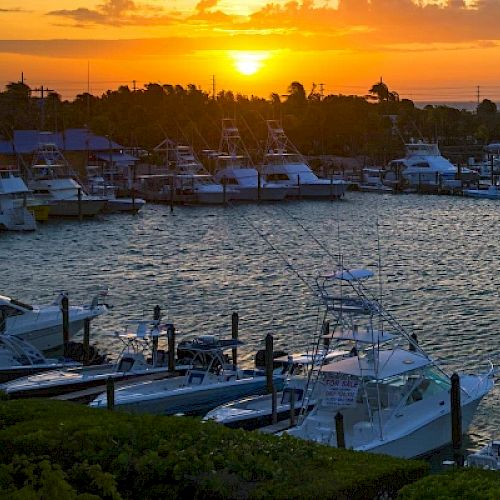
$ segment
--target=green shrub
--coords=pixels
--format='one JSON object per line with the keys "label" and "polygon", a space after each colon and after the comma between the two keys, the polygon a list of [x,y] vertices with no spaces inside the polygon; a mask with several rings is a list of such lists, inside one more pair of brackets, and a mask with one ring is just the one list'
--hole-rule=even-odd
{"label": "green shrub", "polygon": [[454,470],[426,477],[410,485],[405,486],[399,493],[397,498],[403,500],[427,500],[470,499],[495,500],[500,498],[500,473],[496,471],[490,471],[470,468],[472,469],[468,469]]}
{"label": "green shrub", "polygon": [[228,429],[211,422],[203,423],[196,419],[184,417],[139,416],[93,409],[65,402],[37,400],[0,402],[0,498],[75,498],[81,499],[101,498],[113,500],[121,499],[216,498],[372,498],[385,493],[394,494],[403,486],[424,476],[428,471],[425,463],[336,449],[298,440],[286,435],[280,438],[259,433]]}

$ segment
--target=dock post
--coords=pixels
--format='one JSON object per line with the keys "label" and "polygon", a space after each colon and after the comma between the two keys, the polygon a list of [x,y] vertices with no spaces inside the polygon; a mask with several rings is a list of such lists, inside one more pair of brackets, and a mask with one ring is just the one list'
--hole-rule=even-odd
{"label": "dock post", "polygon": [[329,336],[330,332],[330,325],[329,321],[325,321],[323,325],[323,346],[325,350],[329,350],[330,342],[331,340]]}
{"label": "dock post", "polygon": [[63,294],[61,301],[62,320],[63,340],[64,356],[66,357],[68,353],[69,333],[69,300],[66,294]]}
{"label": "dock post", "polygon": [[463,465],[463,457],[461,452],[462,440],[462,421],[461,406],[460,383],[460,377],[456,372],[451,377],[451,389],[450,393],[451,415],[452,439],[452,443],[455,463],[461,468]]}
{"label": "dock post", "polygon": [[[152,337],[152,360],[153,366],[157,366],[158,350],[158,346],[159,338],[157,335]],[[159,323],[161,316],[161,308],[158,304],[154,308],[153,319],[158,322],[158,330],[160,326]]]}
{"label": "dock post", "polygon": [[227,186],[226,181],[227,180],[223,179],[223,205],[226,206],[227,204]]}
{"label": "dock post", "polygon": [[90,362],[90,318],[86,318],[84,321],[84,325],[83,348],[83,364],[87,366]]}
{"label": "dock post", "polygon": [[257,200],[260,204],[261,198],[261,173],[262,172],[258,171],[257,176]]}
{"label": "dock post", "polygon": [[301,193],[301,189],[300,174],[298,174],[297,177],[298,194],[299,199],[303,198],[302,197]]}
{"label": "dock post", "polygon": [[82,204],[82,189],[80,186],[78,189],[78,216],[80,221],[84,220],[83,219]]}
{"label": "dock post", "polygon": [[331,173],[330,178],[330,201],[334,201],[333,188],[333,173]]}
{"label": "dock post", "polygon": [[339,412],[337,412],[335,416],[335,425],[337,440],[337,447],[345,449],[345,440],[343,415]]}
{"label": "dock post", "polygon": [[170,212],[172,213],[174,209],[174,178],[172,174],[170,177]]}
{"label": "dock post", "polygon": [[278,420],[277,417],[277,391],[273,384],[272,391],[272,425],[276,425]]}
{"label": "dock post", "polygon": [[169,324],[167,328],[168,344],[168,371],[172,374],[175,370],[175,328],[173,324]]}
{"label": "dock post", "polygon": [[416,351],[416,347],[418,344],[418,338],[416,333],[412,333],[409,337],[413,340],[409,342],[409,351],[415,352]]}
{"label": "dock post", "polygon": [[110,376],[108,376],[107,379],[106,383],[107,405],[107,409],[112,411],[114,409],[115,403],[115,390],[114,379]]}
{"label": "dock post", "polygon": [[265,363],[266,379],[266,383],[267,393],[270,394],[272,393],[274,384],[273,383],[273,338],[272,334],[267,334],[265,341]]}
{"label": "dock post", "polygon": [[494,168],[494,158],[492,154],[490,157],[490,167],[491,185],[493,186],[495,185]]}
{"label": "dock post", "polygon": [[292,389],[290,395],[290,427],[294,427],[296,423],[295,406],[295,402],[296,396],[295,389],[294,387],[290,388]]}
{"label": "dock post", "polygon": [[[231,321],[232,319],[232,329],[231,331],[232,335],[232,339],[238,341],[239,318],[239,314],[236,311],[232,313]],[[237,344],[236,346],[232,348],[232,362],[235,369],[236,369],[238,363],[237,362]]]}

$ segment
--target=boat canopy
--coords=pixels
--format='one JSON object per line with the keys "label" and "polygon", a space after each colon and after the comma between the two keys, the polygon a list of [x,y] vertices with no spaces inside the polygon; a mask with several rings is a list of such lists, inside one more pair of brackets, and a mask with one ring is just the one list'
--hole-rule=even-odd
{"label": "boat canopy", "polygon": [[321,369],[325,373],[335,373],[382,380],[421,368],[431,364],[430,360],[421,354],[401,349],[396,349],[392,350],[381,350],[374,356],[368,355],[359,359],[357,356],[343,359],[326,365]]}
{"label": "boat canopy", "polygon": [[395,336],[387,332],[376,330],[367,330],[363,331],[351,330],[338,330],[331,334],[324,335],[325,338],[330,338],[338,340],[343,340],[354,341],[362,343],[373,344],[381,343],[389,341],[393,339]]}
{"label": "boat canopy", "polygon": [[361,281],[370,278],[374,276],[373,272],[367,269],[352,269],[350,270],[345,270],[336,272],[332,274],[327,274],[323,277],[326,279],[334,279],[351,282],[352,281]]}

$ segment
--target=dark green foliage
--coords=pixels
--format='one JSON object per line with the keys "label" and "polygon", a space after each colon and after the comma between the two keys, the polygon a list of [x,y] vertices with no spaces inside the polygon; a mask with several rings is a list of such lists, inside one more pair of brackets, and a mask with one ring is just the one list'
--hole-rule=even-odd
{"label": "dark green foliage", "polygon": [[490,471],[475,469],[464,469],[460,470],[455,470],[426,477],[410,485],[405,486],[399,493],[397,498],[403,500],[437,500],[460,499],[466,500],[473,499],[491,500],[500,498],[500,474],[496,471]]}
{"label": "dark green foliage", "polygon": [[135,416],[87,408],[68,403],[37,400],[0,402],[0,498],[25,499],[46,498],[110,499],[227,498],[372,498],[386,492],[393,494],[403,486],[424,476],[427,472],[427,464],[336,449],[297,440],[287,436],[282,438],[227,429],[218,425],[184,417]]}

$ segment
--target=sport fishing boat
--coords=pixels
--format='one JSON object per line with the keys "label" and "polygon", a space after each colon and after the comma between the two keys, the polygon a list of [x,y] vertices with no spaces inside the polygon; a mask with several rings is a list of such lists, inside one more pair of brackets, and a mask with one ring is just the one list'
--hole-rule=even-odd
{"label": "sport fishing boat", "polygon": [[335,179],[319,179],[308,165],[306,161],[289,140],[279,122],[275,120],[267,120],[268,135],[262,168],[261,170],[267,182],[287,187],[287,196],[309,198],[339,198],[345,195],[348,185],[346,181]]}
{"label": "sport fishing boat", "polygon": [[[123,346],[116,362],[102,365],[82,366],[49,371],[16,379],[0,386],[0,390],[5,392],[11,398],[48,397],[54,397],[96,388],[93,393],[93,397],[105,388],[109,378],[116,382],[127,380],[136,381],[149,377],[166,377],[169,373],[167,360],[164,351],[156,349],[153,339],[166,335],[160,324],[159,320],[138,320],[128,322],[125,326],[124,331],[112,334],[113,338],[120,340]],[[179,366],[175,369],[185,372],[187,366]]]}
{"label": "sport fishing boat", "polygon": [[[59,348],[63,344],[62,327],[63,317],[61,307],[61,300],[66,294],[62,291],[51,305],[33,305],[5,296],[0,295],[0,334],[7,334],[17,337],[44,352]],[[88,305],[69,306],[69,338],[73,336],[83,328],[85,319],[90,320],[107,312],[109,306],[99,303],[105,292],[99,292]]]}
{"label": "sport fishing boat", "polygon": [[[317,403],[314,409],[302,419],[298,426],[288,431],[289,435],[336,447],[343,438],[337,434],[336,417],[338,413],[343,416],[344,441],[347,448],[408,458],[424,455],[451,442],[451,377],[429,356],[423,351],[416,341],[367,289],[363,282],[374,275],[367,269],[351,270],[340,268],[336,272],[325,275],[317,281],[320,296],[335,319],[337,326],[330,337],[336,347],[351,347],[351,356],[320,366],[312,376],[316,385]],[[493,387],[493,365],[479,375],[461,374],[459,384],[462,418],[462,433],[466,432],[481,400]],[[388,326],[389,331],[379,326]]]}
{"label": "sport fishing boat", "polygon": [[[143,413],[167,415],[180,414],[202,414],[223,403],[251,395],[262,394],[266,391],[266,376],[262,370],[242,370],[232,364],[224,354],[226,350],[234,348],[242,343],[236,340],[221,340],[211,335],[196,337],[192,342],[183,344],[183,349],[189,349],[194,355],[191,362],[193,366],[188,370],[184,376],[135,384],[115,391],[114,402],[115,408],[137,413]],[[95,408],[107,408],[107,394],[102,394],[89,405]],[[279,391],[283,385],[285,376],[277,374],[272,378]]]}
{"label": "sport fishing boat", "polygon": [[32,231],[36,229],[36,222],[34,217],[27,207],[27,197],[30,192],[28,188],[20,176],[18,171],[12,167],[0,167],[0,230],[28,231]]}
{"label": "sport fishing boat", "polygon": [[218,149],[224,153],[219,153],[216,158],[216,172],[213,179],[220,184],[237,188],[237,192],[232,194],[232,201],[279,201],[283,200],[287,194],[288,187],[274,183],[266,182],[253,165],[249,154],[243,142],[234,119],[223,119],[221,141]]}
{"label": "sport fishing boat", "polygon": [[103,197],[89,195],[83,187],[60,151],[55,144],[47,143],[40,143],[34,155],[31,167],[27,169],[28,177],[28,187],[33,193],[34,198],[49,204],[49,216],[62,217],[94,216],[103,210],[107,202]]}
{"label": "sport fishing boat", "polygon": [[[425,143],[420,141],[406,144],[406,154],[404,158],[400,159],[392,160],[380,175],[384,184],[398,190],[409,188],[413,189],[426,187],[456,189],[460,188],[462,184],[462,180],[458,178],[459,171],[457,167],[441,155],[438,145],[434,143]],[[471,180],[475,174],[470,169],[463,167],[460,172],[463,179]]]}
{"label": "sport fishing boat", "polygon": [[31,345],[17,337],[9,335],[3,334],[0,337],[0,383],[41,372],[62,368],[74,367],[80,364],[71,360],[57,359],[48,359],[37,349]]}
{"label": "sport fishing boat", "polygon": [[[305,396],[308,388],[308,371],[312,363],[319,364],[327,363],[336,358],[347,356],[350,352],[345,350],[330,351],[326,350],[314,356],[309,353],[294,354],[275,358],[273,363],[280,363],[284,366],[282,373],[287,376],[283,391],[277,392],[276,399],[277,403],[276,410],[277,422],[290,418],[293,403],[293,410],[296,416],[302,412],[306,413],[312,409],[316,402],[314,395]],[[253,430],[272,424],[272,394],[267,394],[248,397],[219,406],[206,414],[203,420],[211,420],[231,428],[242,428],[248,430]]]}

